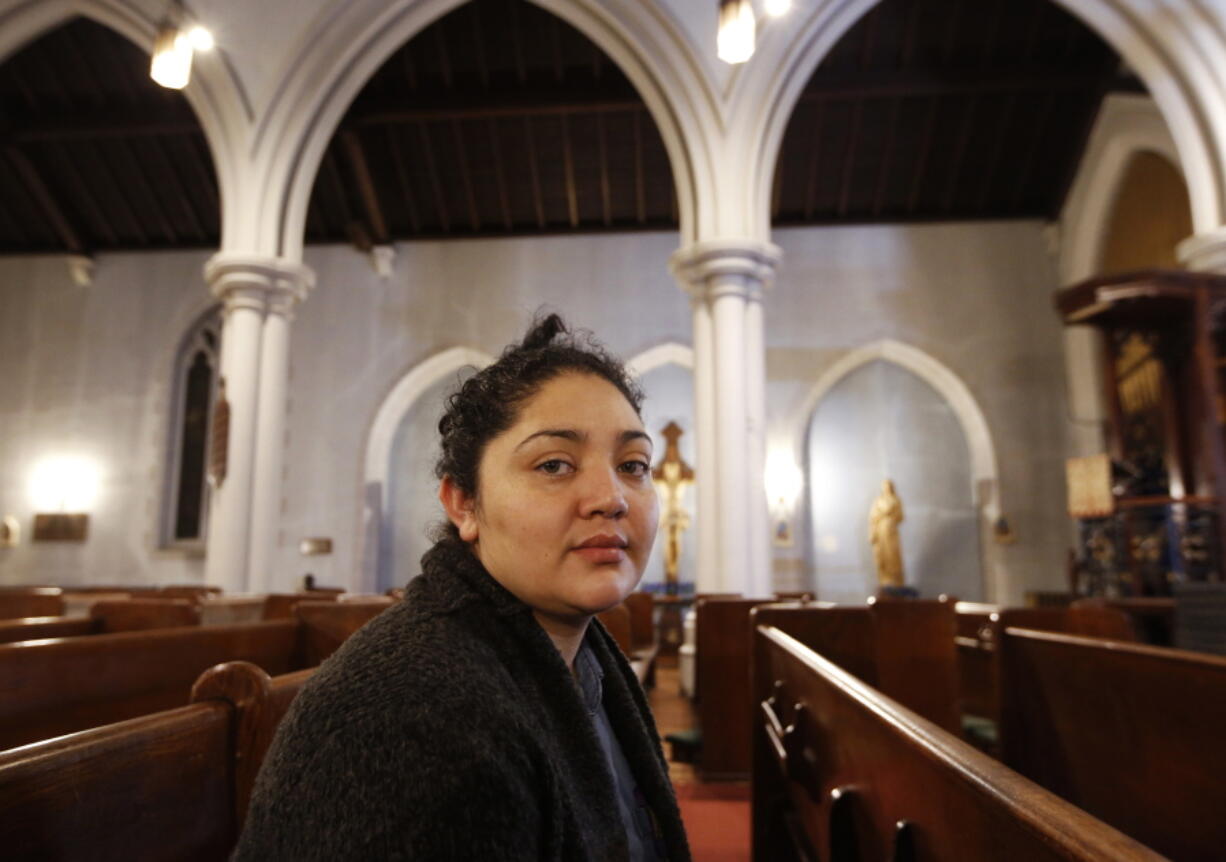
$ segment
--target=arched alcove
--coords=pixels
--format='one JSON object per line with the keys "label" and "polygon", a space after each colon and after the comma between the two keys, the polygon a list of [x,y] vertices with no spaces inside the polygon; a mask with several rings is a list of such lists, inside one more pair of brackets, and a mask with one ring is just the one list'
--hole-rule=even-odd
{"label": "arched alcove", "polygon": [[[434,460],[422,452],[435,452],[438,433],[428,425],[441,415],[441,397],[471,369],[480,369],[492,361],[490,354],[470,348],[458,347],[439,352],[411,368],[400,378],[380,403],[367,435],[364,461],[362,507],[358,520],[362,539],[359,590],[372,591],[386,589],[395,577],[413,575],[396,567],[408,561],[424,531],[433,510],[420,486],[435,487],[427,478]],[[403,492],[397,497],[392,478],[404,479]],[[398,461],[410,471],[409,475],[399,476],[393,471]],[[398,536],[396,523],[404,523],[404,530]]]}
{"label": "arched alcove", "polygon": [[868,539],[868,512],[885,479],[892,480],[906,515],[899,529],[907,584],[916,587],[925,598],[947,593],[968,600],[982,600],[983,580],[980,568],[979,537],[969,447],[955,411],[932,386],[898,364],[877,358],[849,372],[825,394],[815,408],[809,428],[807,455],[811,545],[808,549],[819,598],[843,602],[858,602],[877,590],[873,554]]}
{"label": "arched alcove", "polygon": [[1105,229],[1100,270],[1103,274],[1118,273],[1149,268],[1178,268],[1177,246],[1192,233],[1191,217],[1186,186],[1177,168],[1163,156],[1151,151],[1142,151],[1133,155],[1126,166],[1117,191],[1111,217]]}
{"label": "arched alcove", "polygon": [[[952,370],[922,350],[887,338],[847,352],[826,367],[800,402],[789,423],[793,431],[793,449],[796,464],[806,465],[807,494],[811,497],[822,482],[821,464],[810,464],[811,434],[814,417],[821,403],[841,382],[864,367],[884,362],[908,373],[936,393],[939,403],[947,406],[956,421],[966,448],[972,506],[977,514],[978,546],[965,554],[981,574],[979,587],[988,600],[1003,600],[1013,587],[1001,548],[993,539],[993,528],[1002,513],[996,449],[983,411],[966,385]],[[863,513],[848,503],[846,518],[866,518],[868,507],[863,507]],[[907,422],[892,422],[891,426],[905,432]],[[815,532],[810,541],[820,542],[820,534]],[[874,494],[882,476],[874,480]],[[811,510],[808,515],[811,522],[815,514]],[[867,520],[863,525],[867,536]]]}

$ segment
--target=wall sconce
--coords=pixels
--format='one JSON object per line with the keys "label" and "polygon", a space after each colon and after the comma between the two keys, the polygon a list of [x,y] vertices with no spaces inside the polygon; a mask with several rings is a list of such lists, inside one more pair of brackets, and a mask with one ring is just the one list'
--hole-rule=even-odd
{"label": "wall sconce", "polygon": [[181,4],[175,3],[159,30],[155,44],[150,67],[150,76],[157,84],[170,89],[183,89],[189,82],[194,51],[206,52],[214,48],[214,40],[210,30],[199,25],[187,27],[181,24],[187,15]]}
{"label": "wall sconce", "polygon": [[17,546],[20,541],[20,525],[18,519],[12,515],[6,515],[0,522],[0,548],[12,548]]}
{"label": "wall sconce", "polygon": [[77,456],[61,456],[44,460],[36,465],[30,475],[28,490],[36,512],[31,539],[35,541],[84,541],[88,533],[88,511],[96,501],[100,480],[100,472],[96,463],[86,458]]}
{"label": "wall sconce", "polygon": [[793,545],[792,517],[796,503],[804,485],[803,473],[792,457],[790,451],[781,448],[772,450],[768,453],[764,474],[764,482],[772,520],[772,541],[776,546],[789,547]]}

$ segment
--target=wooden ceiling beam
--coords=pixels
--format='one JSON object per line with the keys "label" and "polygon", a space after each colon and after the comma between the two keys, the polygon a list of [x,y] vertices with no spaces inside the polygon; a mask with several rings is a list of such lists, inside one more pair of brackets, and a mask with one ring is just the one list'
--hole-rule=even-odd
{"label": "wooden ceiling beam", "polygon": [[77,166],[76,160],[65,153],[62,146],[52,143],[47,146],[47,151],[56,159],[58,171],[62,174],[67,183],[74,189],[74,196],[84,208],[96,231],[109,246],[118,246],[119,239],[112,226],[111,221],[104,213]]}
{"label": "wooden ceiling beam", "polygon": [[522,84],[527,81],[527,74],[522,37],[522,33],[519,23],[519,7],[522,0],[508,0],[508,6],[510,25],[509,29],[512,42],[512,49],[517,81]]}
{"label": "wooden ceiling beam", "polygon": [[563,149],[563,163],[569,223],[572,228],[577,227],[579,220],[573,156],[569,124],[565,115],[560,117]]}
{"label": "wooden ceiling beam", "polygon": [[445,87],[449,89],[453,87],[454,81],[452,66],[450,59],[450,53],[446,42],[446,38],[443,27],[435,25],[432,29],[436,49],[438,54],[439,69],[441,78]]}
{"label": "wooden ceiling beam", "polygon": [[[354,237],[354,226],[358,221],[354,216],[350,207],[346,187],[341,177],[336,158],[335,147],[330,146],[325,152],[321,168],[323,181],[329,186],[328,191],[337,210],[339,210],[340,220],[344,230],[359,248],[365,251],[370,249],[362,247],[363,243]],[[370,237],[368,233],[362,228],[362,237],[369,246]]]}
{"label": "wooden ceiling beam", "polygon": [[636,220],[640,225],[646,223],[645,181],[644,175],[642,129],[642,120],[643,112],[637,110],[633,116],[634,183]]}
{"label": "wooden ceiling beam", "polygon": [[884,199],[892,162],[892,156],[897,140],[897,129],[899,116],[901,109],[901,100],[894,100],[891,105],[886,132],[882,147],[879,167],[874,189],[872,208],[872,214],[875,216],[880,214],[884,205]]}
{"label": "wooden ceiling beam", "polygon": [[458,167],[468,209],[470,226],[472,231],[477,231],[481,229],[481,220],[473,183],[462,127],[458,120],[452,120],[451,128],[455,149],[455,156]]}
{"label": "wooden ceiling beam", "polygon": [[496,120],[490,119],[488,123],[488,134],[491,146],[491,150],[500,210],[505,230],[509,231],[513,230],[513,218],[511,212],[500,139]]}
{"label": "wooden ceiling beam", "polygon": [[144,167],[140,159],[136,158],[132,152],[130,142],[125,140],[117,141],[117,152],[121,153],[126,164],[127,172],[131,178],[129,187],[136,189],[147,204],[141,209],[149,215],[170,245],[180,244],[178,234],[161,201],[147,179]]}
{"label": "wooden ceiling beam", "polygon": [[409,219],[411,228],[414,234],[420,233],[422,228],[421,218],[416,201],[416,196],[413,190],[404,161],[404,148],[399,129],[392,127],[388,129],[389,148],[393,163],[393,168],[397,179],[399,195],[405,204]]}
{"label": "wooden ceiling beam", "polygon": [[417,128],[426,166],[426,172],[430,179],[432,192],[439,223],[445,233],[450,233],[451,223],[431,142],[429,132],[425,123],[418,123]]}
{"label": "wooden ceiling beam", "polygon": [[92,173],[105,185],[110,193],[107,203],[125,219],[131,228],[132,235],[136,237],[138,245],[146,247],[151,244],[143,223],[138,217],[123,186],[116,180],[113,170],[103,157],[101,148],[82,148],[81,154],[88,160],[92,158],[95,168]]}
{"label": "wooden ceiling beam", "polygon": [[1044,100],[1038,119],[1032,124],[1029,144],[1015,174],[1015,184],[1010,197],[1009,208],[1013,211],[1018,211],[1026,191],[1029,187],[1029,177],[1038,151],[1046,138],[1046,128],[1054,108],[1056,99],[1054,94],[1049,94]]}
{"label": "wooden ceiling beam", "polygon": [[853,104],[850,128],[843,158],[839,198],[838,203],[838,213],[841,217],[848,212],[852,187],[852,180],[855,162],[862,126],[863,102],[857,102]]}
{"label": "wooden ceiling beam", "polygon": [[975,117],[978,107],[978,99],[973,96],[963,108],[953,151],[949,175],[942,199],[942,210],[946,213],[952,212],[955,197],[962,179],[967,150],[974,125]]}
{"label": "wooden ceiling beam", "polygon": [[920,137],[919,152],[915,167],[912,173],[912,179],[908,195],[906,209],[908,214],[914,213],[918,205],[918,201],[927,172],[927,164],[930,157],[937,113],[939,108],[940,100],[934,97],[930,101],[925,117],[923,130]]}
{"label": "wooden ceiling beam", "polygon": [[[817,102],[814,107],[814,115],[812,123],[810,139],[810,147],[803,206],[804,219],[808,219],[812,217],[816,204],[817,185],[820,174],[820,165],[822,145],[822,128],[824,116],[824,106],[823,102]],[[779,185],[778,196],[781,200],[782,177],[781,169],[777,180]],[[776,207],[776,216],[779,208]]]}
{"label": "wooden ceiling beam", "polygon": [[1045,92],[1097,92],[1105,87],[1112,90],[1130,90],[1136,87],[1135,79],[1113,73],[1081,73],[1073,75],[1042,71],[952,74],[947,78],[930,75],[925,76],[916,70],[863,74],[819,73],[807,84],[799,101],[840,100],[956,95],[1002,95],[1010,93]]}
{"label": "wooden ceiling beam", "polygon": [[607,146],[603,116],[598,114],[596,118],[598,145],[598,155],[602,212],[602,222],[607,227],[612,223],[611,203],[611,195],[608,166],[608,159]]}
{"label": "wooden ceiling beam", "polygon": [[474,45],[473,60],[477,68],[479,79],[483,88],[488,88],[490,83],[490,73],[487,61],[487,54],[483,32],[481,13],[481,5],[477,3],[472,3],[465,9],[471,17],[472,27],[472,37]]}
{"label": "wooden ceiling beam", "polygon": [[357,185],[373,241],[377,244],[386,244],[390,238],[386,223],[362,144],[358,134],[350,130],[341,131],[341,143],[344,149],[351,173]]}
{"label": "wooden ceiling beam", "polygon": [[523,121],[533,200],[537,223],[539,229],[544,229],[546,224],[536,144],[530,117],[524,117]]}
{"label": "wooden ceiling beam", "polygon": [[1010,95],[1006,99],[993,132],[991,146],[976,206],[977,211],[987,211],[1004,147],[1009,138],[1009,124],[1014,115],[1016,103],[1016,95]]}
{"label": "wooden ceiling beam", "polygon": [[15,147],[10,146],[5,148],[6,157],[41,210],[62,244],[74,254],[87,254],[87,248],[81,237],[80,233],[71,222],[42,178],[36,167],[25,154]]}
{"label": "wooden ceiling beam", "polygon": [[188,221],[197,240],[202,243],[208,240],[208,235],[198,214],[191,194],[187,191],[184,183],[173,161],[166,153],[162,140],[154,137],[150,142],[152,146],[152,151],[160,162],[164,174],[170,177],[180,209]]}

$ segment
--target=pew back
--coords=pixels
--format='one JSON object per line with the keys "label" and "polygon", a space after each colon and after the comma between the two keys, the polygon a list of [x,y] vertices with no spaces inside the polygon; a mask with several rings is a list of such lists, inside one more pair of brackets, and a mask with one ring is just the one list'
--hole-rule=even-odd
{"label": "pew back", "polygon": [[293,621],[285,621],[119,633],[5,644],[0,645],[0,750],[185,704],[196,677],[211,665],[230,660],[249,660],[275,675],[302,668],[305,664],[299,645],[298,625]]}
{"label": "pew back", "polygon": [[65,605],[62,591],[58,588],[38,587],[10,588],[0,589],[0,619],[12,619],[30,617],[58,616],[64,614]]}
{"label": "pew back", "polygon": [[272,677],[248,662],[233,662],[211,668],[194,684],[191,705],[129,720],[0,753],[0,841],[7,858],[41,858],[107,860],[218,860],[228,856],[242,828],[253,782],[281,718],[312,670]]}
{"label": "pew back", "polygon": [[953,859],[1034,860],[1159,860],[1156,854],[1016,774],[883,695],[775,627],[758,626],[755,636],[754,676],[753,853],[757,862],[790,862],[803,859],[904,859],[916,862]]}
{"label": "pew back", "polygon": [[149,715],[0,753],[0,846],[8,859],[87,859],[105,862],[125,860],[215,860],[225,858],[237,837],[232,803],[231,706],[217,700]]}
{"label": "pew back", "polygon": [[46,617],[30,617],[7,620],[0,619],[0,644],[29,640],[51,638],[74,637],[91,634],[97,632],[97,622],[87,616],[50,616]]}
{"label": "pew back", "polygon": [[97,602],[90,608],[89,616],[97,622],[96,631],[102,633],[137,631],[199,625],[201,621],[200,609],[191,601],[183,598],[142,598],[117,601],[106,600]]}
{"label": "pew back", "polygon": [[1010,628],[1005,630],[1000,643],[1002,684],[1001,747],[1006,764],[1158,851],[1181,860],[1219,859],[1226,844],[1226,753],[1226,658],[1166,648]]}
{"label": "pew back", "polygon": [[748,706],[750,689],[749,664],[750,613],[762,600],[724,597],[701,597],[695,603],[696,625],[695,637],[697,710],[703,737],[699,767],[706,779],[743,778],[749,771],[750,710]]}

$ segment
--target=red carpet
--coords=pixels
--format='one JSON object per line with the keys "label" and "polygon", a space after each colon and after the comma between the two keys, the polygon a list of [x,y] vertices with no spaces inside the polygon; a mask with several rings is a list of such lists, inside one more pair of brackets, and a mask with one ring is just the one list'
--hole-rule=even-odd
{"label": "red carpet", "polygon": [[684,783],[676,785],[676,793],[695,862],[747,862],[750,858],[750,789],[747,783]]}

